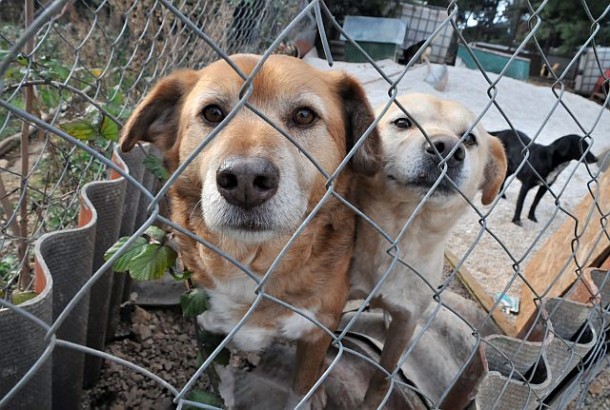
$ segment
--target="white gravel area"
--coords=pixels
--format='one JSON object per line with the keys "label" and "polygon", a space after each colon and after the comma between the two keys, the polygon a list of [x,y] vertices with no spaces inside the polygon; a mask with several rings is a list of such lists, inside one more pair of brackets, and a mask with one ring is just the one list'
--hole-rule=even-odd
{"label": "white gravel area", "polygon": [[[528,220],[527,213],[536,190],[530,191],[522,213],[523,228],[511,223],[516,200],[521,183],[515,179],[508,185],[507,200],[501,199],[493,206],[482,206],[477,198],[477,210],[482,214],[490,213],[486,219],[488,228],[496,238],[486,232],[481,235],[480,217],[472,208],[461,219],[448,243],[448,250],[460,257],[466,256],[465,267],[475,275],[490,296],[507,288],[514,275],[513,263],[518,262],[521,270],[529,259],[541,246],[549,235],[566,219],[566,215],[555,206],[555,198],[549,192],[544,196],[537,209],[538,224]],[[495,86],[495,101],[514,127],[526,133],[538,143],[547,144],[564,135],[572,133],[580,134],[589,133],[593,137],[592,152],[597,155],[610,149],[610,112],[596,103],[581,96],[568,92],[554,91],[561,96],[559,101],[551,87],[535,85],[503,76]],[[398,85],[399,94],[414,92],[423,92],[462,102],[476,114],[480,114],[485,129],[496,130],[509,128],[507,121],[492,103],[488,93],[490,84],[480,71],[459,67],[448,66],[448,85],[441,93],[423,80],[429,71],[425,65],[418,65],[410,69]],[[552,188],[555,195],[560,195],[560,205],[568,210],[573,209],[588,192],[587,183],[592,178],[585,166],[574,161],[561,174]],[[378,106],[387,102],[389,85],[369,64],[337,62],[332,68],[342,70],[352,74],[362,81],[372,104]],[[395,81],[405,68],[389,60],[379,62],[385,73]],[[507,292],[512,295],[519,296],[522,282],[518,277]],[[330,68],[325,60],[308,58],[309,63],[323,69]],[[486,73],[491,83],[498,78],[497,74]],[[592,166],[591,171],[595,176],[599,171],[596,166]]]}

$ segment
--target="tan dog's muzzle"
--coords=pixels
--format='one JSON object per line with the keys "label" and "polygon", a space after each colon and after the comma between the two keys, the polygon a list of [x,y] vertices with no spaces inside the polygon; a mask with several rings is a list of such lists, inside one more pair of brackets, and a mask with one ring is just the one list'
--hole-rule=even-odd
{"label": "tan dog's muzzle", "polygon": [[442,136],[431,139],[432,145],[430,143],[426,143],[425,152],[437,165],[441,162],[441,157],[446,160],[446,163],[449,168],[457,167],[461,167],[465,158],[465,149],[462,143],[454,137],[445,136]]}

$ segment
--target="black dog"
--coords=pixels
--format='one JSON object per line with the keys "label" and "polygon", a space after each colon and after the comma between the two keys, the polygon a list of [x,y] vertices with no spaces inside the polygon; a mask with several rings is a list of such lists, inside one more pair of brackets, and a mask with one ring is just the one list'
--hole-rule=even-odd
{"label": "black dog", "polygon": [[[571,160],[579,160],[589,148],[589,144],[579,135],[571,134],[559,138],[550,144],[546,146],[535,143],[529,145],[529,157],[527,162],[517,174],[517,178],[523,183],[518,196],[515,213],[512,222],[521,226],[521,214],[524,201],[528,191],[538,185],[540,186],[537,192],[527,217],[536,223],[535,210],[542,197],[548,189],[556,180],[560,172],[566,168]],[[489,133],[499,138],[504,145],[508,162],[507,177],[515,173],[525,157],[525,146],[531,143],[531,139],[524,133],[519,131],[515,132],[510,129],[491,132]],[[588,151],[584,157],[585,163],[594,163],[598,161],[597,157]]]}

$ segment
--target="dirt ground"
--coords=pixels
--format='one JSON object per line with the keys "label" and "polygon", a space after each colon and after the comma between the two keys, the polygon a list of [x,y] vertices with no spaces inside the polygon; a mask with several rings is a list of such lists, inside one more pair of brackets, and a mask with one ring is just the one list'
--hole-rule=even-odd
{"label": "dirt ground", "polygon": [[[197,346],[193,333],[193,323],[183,318],[179,307],[153,309],[131,306],[122,309],[121,322],[115,336],[115,340],[106,347],[107,352],[142,366],[154,372],[179,390],[197,369]],[[172,401],[173,395],[148,378],[113,362],[106,361],[103,366],[100,380],[94,388],[84,391],[80,409],[102,409],[106,410],[143,409],[165,410],[176,408]],[[577,394],[566,409],[573,410],[579,409],[587,410],[610,409],[610,367],[606,367],[589,385],[586,394]],[[204,376],[197,384],[197,389],[205,390],[209,388],[208,378]],[[452,291],[465,295],[467,291],[457,282],[450,287]]]}
{"label": "dirt ground", "polygon": [[[179,390],[197,369],[197,346],[194,336],[194,327],[193,322],[184,318],[179,307],[156,309],[146,309],[131,305],[121,310],[121,322],[115,335],[115,340],[107,346],[106,352],[139,365],[155,373]],[[106,410],[139,409],[149,409],[162,410],[176,408],[172,402],[173,395],[154,381],[132,370],[114,362],[104,361],[100,380],[94,388],[84,391],[80,409],[102,409]],[[196,388],[205,390],[209,384],[205,376],[197,383]]]}
{"label": "dirt ground", "polygon": [[610,367],[606,367],[606,369],[599,374],[589,385],[586,394],[578,395],[570,404],[567,408],[569,410],[593,410],[610,409]]}

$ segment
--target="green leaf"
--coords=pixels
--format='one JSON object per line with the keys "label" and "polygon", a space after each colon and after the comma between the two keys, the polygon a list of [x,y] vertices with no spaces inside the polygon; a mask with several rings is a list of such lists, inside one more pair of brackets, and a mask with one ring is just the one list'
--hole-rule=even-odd
{"label": "green leaf", "polygon": [[75,138],[82,141],[88,141],[92,139],[98,135],[96,127],[90,122],[81,120],[71,122],[62,124],[60,126],[61,129]]}
{"label": "green leaf", "polygon": [[128,265],[128,269],[131,277],[136,280],[153,280],[161,278],[170,266],[174,266],[177,256],[176,252],[166,245],[154,244],[148,244],[144,247],[144,251],[132,258]]}
{"label": "green leaf", "polygon": [[14,292],[11,296],[11,300],[13,304],[18,305],[23,303],[36,297],[37,293],[33,291],[27,291],[23,292]]}
{"label": "green leaf", "polygon": [[[150,244],[146,238],[140,237],[135,240],[131,247],[122,255],[117,260],[113,266],[113,269],[118,272],[123,272],[128,271],[131,277],[136,280],[152,280],[161,278],[167,269],[174,266],[177,258],[177,254],[174,250],[167,246],[156,243]],[[122,237],[104,254],[105,259],[107,260],[118,251],[119,248],[125,244],[129,237]],[[164,231],[157,228],[151,230],[157,234]]]}
{"label": "green leaf", "polygon": [[176,272],[174,269],[170,269],[169,272],[171,277],[176,280],[179,281],[184,281],[190,279],[193,273],[187,270],[180,272]]}
{"label": "green leaf", "polygon": [[[113,269],[117,272],[125,272],[129,270],[129,265],[132,259],[133,258],[144,251],[144,247],[148,245],[147,239],[141,237],[136,239],[134,243],[114,262]],[[131,238],[129,237],[122,237],[109,249],[108,249],[104,255],[105,260],[110,259],[119,249],[122,246]]]}
{"label": "green leaf", "polygon": [[201,351],[198,351],[197,353],[195,366],[198,368],[202,366],[204,362],[204,359],[202,354]]}
{"label": "green leaf", "polygon": [[18,80],[23,79],[24,75],[22,71],[23,69],[21,67],[17,66],[13,66],[13,67],[8,68],[4,75],[5,79],[14,80]]}
{"label": "green leaf", "polygon": [[7,254],[0,261],[0,278],[7,278],[12,275],[16,273],[17,268],[18,264],[18,260],[16,256],[11,254]]}
{"label": "green leaf", "polygon": [[39,95],[42,101],[46,107],[50,108],[54,108],[59,104],[60,100],[59,93],[55,90],[49,87],[39,87]]}
{"label": "green leaf", "polygon": [[23,53],[19,53],[16,58],[16,62],[21,66],[23,67],[27,67],[29,64],[29,58],[24,54]]}
{"label": "green leaf", "polygon": [[[116,115],[118,119],[123,120],[121,121],[126,122],[131,115],[132,113],[132,111],[128,109],[124,109],[120,110],[118,109],[114,111],[118,111],[118,114],[114,114]],[[114,113],[113,111],[109,111],[109,112]]]}
{"label": "green leaf", "polygon": [[48,71],[49,79],[60,81],[65,81],[70,74],[71,70],[65,67],[60,63],[56,60],[48,60]]}
{"label": "green leaf", "polygon": [[180,304],[182,308],[184,318],[190,318],[195,317],[199,315],[208,310],[209,306],[208,301],[208,297],[202,289],[196,288],[181,295],[180,300]]}
{"label": "green leaf", "polygon": [[143,163],[144,167],[160,181],[166,181],[169,177],[169,173],[163,165],[163,160],[155,155],[149,154],[144,158]]}
{"label": "green leaf", "polygon": [[124,93],[121,89],[119,85],[117,85],[110,88],[110,91],[107,100],[108,100],[106,105],[104,108],[110,113],[116,116],[120,116],[122,106],[124,105]]}
{"label": "green leaf", "polygon": [[104,115],[101,120],[99,134],[107,140],[115,142],[118,141],[119,135],[119,129],[118,124],[108,117]]}
{"label": "green leaf", "polygon": [[151,225],[145,230],[144,235],[145,235],[155,241],[161,243],[163,242],[167,234],[165,231],[158,227],[153,225]]}
{"label": "green leaf", "polygon": [[[192,390],[188,396],[188,400],[195,402],[209,405],[222,408],[224,404],[222,399],[215,394],[211,392],[200,390]],[[193,408],[191,405],[187,408]]]}
{"label": "green leaf", "polygon": [[90,70],[90,74],[97,78],[101,77],[104,71],[103,69],[99,68],[95,68]]}
{"label": "green leaf", "polygon": [[[225,338],[225,335],[214,333],[209,332],[202,329],[200,334],[203,350],[209,358],[212,354]],[[228,365],[231,357],[230,352],[227,348],[223,348],[214,359],[214,363],[224,366]]]}

